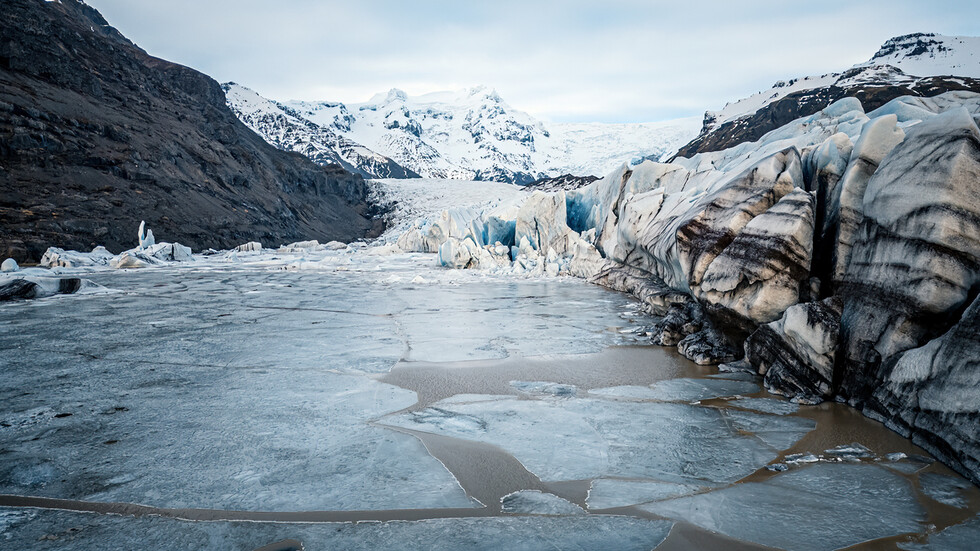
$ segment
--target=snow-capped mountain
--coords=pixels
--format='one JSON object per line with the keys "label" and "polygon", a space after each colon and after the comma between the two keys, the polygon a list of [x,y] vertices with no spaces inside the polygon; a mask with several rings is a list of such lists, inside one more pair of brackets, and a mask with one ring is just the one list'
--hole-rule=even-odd
{"label": "snow-capped mountain", "polygon": [[757,139],[765,133],[798,117],[810,115],[842,97],[856,96],[869,111],[901,95],[933,96],[947,91],[960,90],[980,91],[980,38],[917,33],[888,39],[870,60],[844,71],[777,82],[772,88],[728,104],[720,110],[706,112],[701,133],[697,139],[679,150],[682,156],[727,148],[743,141]]}
{"label": "snow-capped mountain", "polygon": [[332,125],[320,125],[306,119],[289,107],[263,97],[249,89],[234,83],[222,84],[228,105],[238,118],[267,141],[280,149],[300,153],[321,165],[338,164],[347,170],[372,178],[394,178],[417,177],[416,173],[401,166],[392,160],[348,139],[333,129]]}
{"label": "snow-capped mountain", "polygon": [[546,123],[507,105],[495,91],[482,86],[454,92],[441,92],[412,97],[397,89],[375,96],[364,103],[347,105],[336,102],[274,102],[238,84],[224,85],[228,103],[246,124],[273,144],[305,154],[318,162],[343,162],[375,177],[400,177],[393,172],[375,172],[377,159],[385,159],[423,177],[527,183],[536,179],[568,173],[580,175],[604,175],[624,162],[665,158],[697,134],[700,122],[694,118],[642,124]]}

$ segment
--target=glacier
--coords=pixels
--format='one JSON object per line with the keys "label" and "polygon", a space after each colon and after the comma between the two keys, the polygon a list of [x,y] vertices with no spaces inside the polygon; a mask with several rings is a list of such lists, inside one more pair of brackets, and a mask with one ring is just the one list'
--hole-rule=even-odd
{"label": "glacier", "polygon": [[701,120],[695,117],[661,122],[621,124],[543,122],[506,104],[494,90],[481,86],[455,91],[409,96],[399,89],[376,95],[364,103],[348,104],[331,101],[304,102],[300,101],[279,102],[270,100],[237,83],[223,85],[229,107],[245,124],[278,148],[299,152],[322,164],[336,163],[371,178],[401,178],[412,177],[491,181],[527,184],[536,179],[570,173],[581,176],[606,174],[621,163],[664,159],[697,135]]}

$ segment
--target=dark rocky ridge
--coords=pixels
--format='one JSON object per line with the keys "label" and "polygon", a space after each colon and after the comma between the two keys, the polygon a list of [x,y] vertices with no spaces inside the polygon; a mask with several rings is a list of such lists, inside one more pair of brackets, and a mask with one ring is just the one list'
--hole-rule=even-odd
{"label": "dark rocky ridge", "polygon": [[194,248],[230,247],[252,239],[273,243],[305,239],[350,240],[378,233],[380,223],[371,220],[365,182],[337,166],[320,167],[298,154],[280,152],[242,124],[227,107],[219,83],[195,70],[149,56],[108,24],[95,9],[77,1],[5,0],[0,28],[0,255],[36,262],[48,245],[85,251],[100,243],[116,251],[134,246],[139,220],[146,220],[160,238],[184,243]]}
{"label": "dark rocky ridge", "polygon": [[527,183],[524,188],[530,191],[536,190],[546,192],[552,192],[562,190],[566,191],[581,188],[599,179],[597,176],[577,176],[570,174],[563,174],[563,175],[552,177],[546,177]]}
{"label": "dark rocky ridge", "polygon": [[[769,104],[748,116],[727,122],[711,130],[707,119],[701,134],[694,140],[679,149],[675,157],[690,157],[698,153],[720,151],[743,143],[756,141],[766,134],[799,118],[811,115],[820,111],[836,101],[846,97],[856,97],[868,113],[901,96],[932,97],[950,91],[967,91],[980,92],[980,80],[963,77],[937,77],[918,78],[907,84],[896,85],[888,80],[872,80],[844,86],[835,85],[797,92]],[[838,83],[859,75],[863,70],[859,68],[843,72]],[[892,68],[894,72],[903,75],[900,70]]]}

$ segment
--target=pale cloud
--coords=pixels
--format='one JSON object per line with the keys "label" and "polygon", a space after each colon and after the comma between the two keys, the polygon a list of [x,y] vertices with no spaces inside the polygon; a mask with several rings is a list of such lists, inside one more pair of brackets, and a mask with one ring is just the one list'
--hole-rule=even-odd
{"label": "pale cloud", "polygon": [[484,84],[495,88],[510,105],[546,119],[576,121],[647,121],[699,114],[773,85],[776,80],[840,70],[869,58],[886,38],[916,31],[980,35],[980,4],[974,0],[941,1],[897,0],[794,2],[764,0],[746,1],[615,1],[597,2],[544,0],[450,1],[365,0],[358,2],[299,0],[153,0],[88,0],[117,28],[152,54],[197,68],[221,81],[234,80],[272,98],[359,102],[395,86],[413,94]]}

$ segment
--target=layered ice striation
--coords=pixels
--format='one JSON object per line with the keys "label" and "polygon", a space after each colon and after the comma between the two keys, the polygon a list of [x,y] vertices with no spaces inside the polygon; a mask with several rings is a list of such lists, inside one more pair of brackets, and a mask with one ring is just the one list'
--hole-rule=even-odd
{"label": "layered ice striation", "polygon": [[897,474],[873,465],[847,465],[822,463],[779,474],[764,482],[743,483],[709,493],[643,505],[641,509],[664,517],[678,519],[739,539],[778,548],[806,550],[828,550],[846,547],[867,541],[922,530],[925,514],[916,499],[909,481]]}
{"label": "layered ice striation", "polygon": [[0,543],[12,549],[93,551],[107,549],[179,549],[191,551],[221,549],[255,549],[278,542],[283,542],[275,549],[342,549],[351,551],[385,549],[439,551],[508,549],[516,551],[606,549],[629,551],[648,551],[658,546],[666,537],[672,525],[669,521],[606,515],[548,516],[517,516],[437,519],[408,522],[401,521],[350,523],[189,522],[151,516],[137,518],[109,515],[0,508]]}
{"label": "layered ice striation", "polygon": [[579,480],[609,477],[650,479],[674,483],[713,486],[734,482],[762,467],[777,457],[779,451],[789,447],[816,426],[811,420],[693,406],[685,404],[638,402],[585,398],[545,399],[541,400],[510,398],[474,403],[462,403],[452,400],[438,402],[426,409],[385,417],[381,424],[497,445],[515,457],[530,471],[545,481]]}

